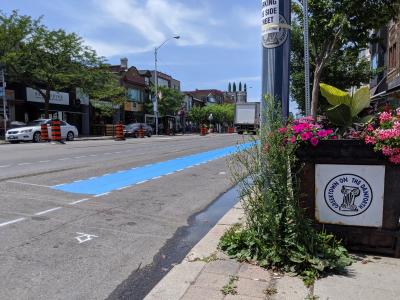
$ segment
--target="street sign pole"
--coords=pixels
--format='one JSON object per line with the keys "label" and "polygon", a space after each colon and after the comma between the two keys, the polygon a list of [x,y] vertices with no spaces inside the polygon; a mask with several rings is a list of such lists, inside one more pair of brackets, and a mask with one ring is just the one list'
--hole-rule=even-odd
{"label": "street sign pole", "polygon": [[309,47],[309,43],[308,12],[308,0],[303,0],[303,5],[304,27],[304,54],[305,76],[305,100],[306,116],[310,116],[311,114],[311,109],[310,88],[310,64]]}
{"label": "street sign pole", "polygon": [[6,101],[7,101],[6,96],[6,85],[4,72],[4,68],[0,67],[0,77],[2,84],[2,91],[3,109],[3,113],[4,131],[4,140],[5,138],[5,137],[7,129],[7,117],[6,106],[7,108]]}
{"label": "street sign pole", "polygon": [[[287,120],[289,113],[289,71],[290,49],[291,0],[262,0],[262,43],[263,55],[262,78],[262,100],[266,95],[273,98],[281,103],[283,119]],[[261,110],[263,123],[265,109],[264,104],[261,100]]]}

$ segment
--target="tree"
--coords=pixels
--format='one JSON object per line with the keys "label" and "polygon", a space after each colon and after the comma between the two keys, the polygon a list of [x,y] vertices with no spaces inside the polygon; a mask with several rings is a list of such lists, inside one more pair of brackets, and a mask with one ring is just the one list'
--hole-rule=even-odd
{"label": "tree", "polygon": [[228,92],[232,92],[232,87],[230,81],[228,87]]}
{"label": "tree", "polygon": [[[339,49],[331,58],[321,75],[321,82],[326,82],[344,90],[348,89],[354,86],[358,86],[363,83],[368,83],[371,74],[369,62],[365,59],[359,59],[359,54],[357,49],[351,48]],[[304,70],[304,44],[302,27],[298,20],[293,20],[292,24],[291,39],[292,52],[291,53],[291,79],[290,90],[292,99],[296,102],[300,110],[305,114],[305,93]],[[325,98],[321,98],[318,105],[320,110],[323,111],[329,106]],[[316,65],[311,61],[310,69],[311,77],[311,82],[313,79],[313,73]]]}
{"label": "tree", "polygon": [[236,83],[234,81],[233,86],[233,92],[236,92],[237,91],[236,87]]}
{"label": "tree", "polygon": [[239,82],[239,91],[242,91],[242,84],[243,83]]}
{"label": "tree", "polygon": [[181,109],[184,97],[184,95],[178,91],[177,90],[166,87],[159,87],[159,92],[161,95],[158,101],[158,110],[161,116],[166,116],[170,115],[174,116]]}
{"label": "tree", "polygon": [[[40,24],[40,20],[35,21],[26,16],[20,16],[14,11],[9,17],[2,15],[0,27],[4,27],[7,32],[0,35],[0,38],[10,36],[18,28],[19,37],[16,41],[16,46],[5,49],[1,57],[1,62],[5,63],[8,76],[11,80],[33,88],[44,98],[45,118],[49,118],[49,110],[50,94],[52,90],[59,91],[69,91],[78,87],[88,94],[100,99],[110,99],[120,103],[122,99],[123,90],[119,85],[119,83],[108,70],[103,58],[98,56],[94,50],[83,44],[83,39],[74,33],[67,33],[63,30],[49,30],[44,26]],[[0,45],[6,44],[4,41],[0,41]]]}
{"label": "tree", "polygon": [[[397,14],[397,10],[400,0],[309,0],[309,21],[310,43],[310,55],[314,65],[312,95],[312,115],[316,118],[318,106],[319,90],[319,85],[324,70],[334,55],[340,50],[352,49],[357,50],[367,48],[370,40],[370,30],[379,28],[383,26]],[[299,2],[294,4],[295,19],[298,18],[302,23],[303,17]]]}
{"label": "tree", "polygon": [[244,92],[247,92],[247,84],[245,82],[244,87]]}

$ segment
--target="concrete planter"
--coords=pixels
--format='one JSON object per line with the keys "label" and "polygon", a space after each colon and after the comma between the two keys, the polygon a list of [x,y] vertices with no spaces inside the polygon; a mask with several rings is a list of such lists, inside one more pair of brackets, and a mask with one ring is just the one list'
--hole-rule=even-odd
{"label": "concrete planter", "polygon": [[[298,149],[297,155],[302,166],[300,171],[301,187],[301,203],[316,226],[333,233],[342,240],[348,249],[373,252],[400,257],[400,229],[399,225],[400,211],[400,167],[392,164],[382,155],[373,151],[372,147],[365,145],[362,141],[346,140],[328,140],[320,143],[317,147],[303,146]],[[339,176],[331,175],[333,179],[325,185],[322,177],[326,177],[325,171],[334,169]],[[370,226],[368,222],[375,217],[374,214],[379,214],[379,225]],[[374,192],[374,185],[367,182],[376,181],[375,186],[382,190],[380,196]],[[361,225],[350,225],[353,219],[357,220]],[[383,170],[383,173],[374,173],[376,169]],[[357,170],[361,170],[362,174],[357,174]],[[363,177],[368,179],[363,183]],[[347,171],[352,168],[355,172]],[[346,181],[342,185],[339,181]],[[369,207],[375,208],[368,211]]]}

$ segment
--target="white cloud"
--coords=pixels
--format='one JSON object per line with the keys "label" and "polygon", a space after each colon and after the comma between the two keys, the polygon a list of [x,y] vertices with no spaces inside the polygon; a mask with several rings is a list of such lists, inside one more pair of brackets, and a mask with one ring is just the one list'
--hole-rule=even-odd
{"label": "white cloud", "polygon": [[240,77],[228,79],[224,79],[220,81],[222,82],[244,82],[242,83],[251,82],[256,82],[261,81],[261,76],[250,76],[246,77]]}
{"label": "white cloud", "polygon": [[150,46],[140,48],[131,46],[125,44],[117,43],[111,43],[98,40],[94,40],[87,38],[85,40],[86,44],[96,50],[97,54],[101,55],[99,56],[110,57],[115,56],[123,54],[124,55],[142,53],[150,51],[154,48]]}

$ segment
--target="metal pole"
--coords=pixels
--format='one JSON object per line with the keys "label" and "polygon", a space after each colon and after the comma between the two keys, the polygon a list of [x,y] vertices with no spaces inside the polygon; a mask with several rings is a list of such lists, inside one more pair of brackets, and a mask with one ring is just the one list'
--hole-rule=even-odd
{"label": "metal pole", "polygon": [[156,130],[155,132],[157,136],[158,134],[158,96],[158,79],[157,60],[157,54],[158,50],[159,49],[155,48],[155,86],[155,97],[154,106],[154,110],[156,125]]}
{"label": "metal pole", "polygon": [[3,113],[4,131],[4,139],[5,139],[7,128],[7,123],[6,102],[7,101],[6,96],[6,90],[5,92],[6,85],[5,80],[4,69],[1,69],[1,75],[3,95],[2,94],[3,106]]}
{"label": "metal pole", "polygon": [[308,0],[303,0],[303,4],[304,32],[304,54],[305,76],[305,104],[306,114],[307,116],[311,115],[311,110],[310,89],[310,66],[309,45],[309,38],[308,17]]}
{"label": "metal pole", "polygon": [[[282,111],[282,117],[286,120],[289,114],[289,70],[290,48],[290,35],[291,13],[291,0],[262,0],[262,43],[263,47],[262,88],[262,100],[266,95],[281,103]],[[263,120],[265,107],[263,101],[261,101],[261,115]]]}

